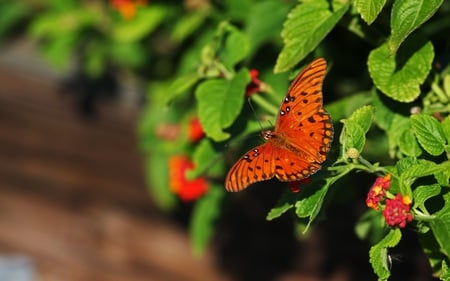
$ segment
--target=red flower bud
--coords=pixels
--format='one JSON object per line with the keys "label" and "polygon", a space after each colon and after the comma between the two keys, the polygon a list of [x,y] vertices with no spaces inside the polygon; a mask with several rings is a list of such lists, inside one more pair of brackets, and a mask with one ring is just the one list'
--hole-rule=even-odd
{"label": "red flower bud", "polygon": [[254,93],[261,91],[261,86],[262,82],[258,79],[259,74],[258,70],[254,69],[252,69],[248,72],[250,73],[251,81],[246,87],[246,94],[247,96],[251,96]]}
{"label": "red flower bud", "polygon": [[191,142],[196,142],[203,138],[205,134],[202,127],[200,122],[198,118],[196,117],[191,120],[189,124],[189,128],[188,137]]}

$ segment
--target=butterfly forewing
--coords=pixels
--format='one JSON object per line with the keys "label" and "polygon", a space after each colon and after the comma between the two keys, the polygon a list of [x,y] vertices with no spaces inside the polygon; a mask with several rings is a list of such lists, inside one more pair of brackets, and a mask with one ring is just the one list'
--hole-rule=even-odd
{"label": "butterfly forewing", "polygon": [[323,81],[326,71],[326,61],[323,59],[317,59],[308,66],[295,78],[290,87],[286,96],[281,105],[274,133],[280,135],[287,143],[306,154],[312,157],[311,161],[322,163],[325,159],[325,153],[329,151],[333,135],[333,129],[331,120],[329,115],[323,108],[322,87]]}

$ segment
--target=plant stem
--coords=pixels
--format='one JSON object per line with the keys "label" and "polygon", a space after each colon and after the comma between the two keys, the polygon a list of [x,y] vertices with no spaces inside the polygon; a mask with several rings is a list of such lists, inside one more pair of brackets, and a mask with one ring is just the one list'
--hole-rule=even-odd
{"label": "plant stem", "polygon": [[278,108],[271,103],[269,102],[265,99],[259,94],[253,94],[252,96],[251,94],[251,99],[257,104],[265,110],[271,114],[276,115],[277,115],[278,111]]}

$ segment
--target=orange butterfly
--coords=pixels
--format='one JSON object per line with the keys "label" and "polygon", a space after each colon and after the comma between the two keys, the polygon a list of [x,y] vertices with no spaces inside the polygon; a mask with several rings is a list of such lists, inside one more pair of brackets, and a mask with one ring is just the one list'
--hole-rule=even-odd
{"label": "orange butterfly", "polygon": [[281,181],[297,181],[309,177],[321,168],[321,163],[325,161],[326,155],[330,148],[333,137],[333,127],[330,116],[322,104],[322,85],[326,71],[326,61],[320,57],[307,66],[295,79],[290,86],[286,96],[281,104],[274,130],[262,131],[262,136],[267,142],[249,151],[236,162],[227,175],[225,185],[227,191],[241,191],[251,184],[261,181],[268,180],[274,177]]}

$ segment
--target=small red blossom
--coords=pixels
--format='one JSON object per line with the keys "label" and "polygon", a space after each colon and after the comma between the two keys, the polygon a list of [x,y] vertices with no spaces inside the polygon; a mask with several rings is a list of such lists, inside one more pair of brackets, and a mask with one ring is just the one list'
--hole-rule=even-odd
{"label": "small red blossom", "polygon": [[386,192],[389,188],[391,181],[391,174],[387,174],[386,176],[382,177],[378,177],[375,181],[375,182],[370,189],[366,199],[366,205],[370,208],[375,209],[373,210],[378,210],[380,201],[384,200],[386,196]]}
{"label": "small red blossom", "polygon": [[259,74],[258,70],[254,69],[252,69],[249,71],[251,79],[250,83],[246,86],[246,95],[249,96],[250,96],[254,93],[261,91],[261,87],[262,83],[258,78]]}
{"label": "small red blossom", "polygon": [[146,0],[110,0],[110,5],[121,14],[123,18],[129,20],[135,17],[138,8],[146,5],[148,1]]}
{"label": "small red blossom", "polygon": [[408,222],[412,221],[413,217],[410,211],[411,199],[407,196],[401,196],[401,194],[397,194],[394,199],[387,199],[385,208],[383,211],[383,215],[385,219],[387,224],[392,227],[399,226],[400,228],[404,228]]}
{"label": "small red blossom", "polygon": [[191,180],[187,179],[186,174],[187,171],[194,169],[194,165],[187,156],[178,155],[170,158],[169,161],[169,185],[171,192],[179,196],[180,199],[186,202],[196,200],[207,192],[209,187],[207,182],[204,177],[199,177],[195,179]]}
{"label": "small red blossom", "polygon": [[204,131],[198,118],[196,117],[192,119],[189,124],[189,128],[188,137],[191,142],[196,142],[203,138],[205,135]]}

